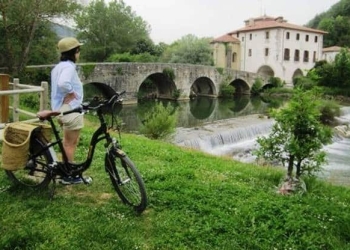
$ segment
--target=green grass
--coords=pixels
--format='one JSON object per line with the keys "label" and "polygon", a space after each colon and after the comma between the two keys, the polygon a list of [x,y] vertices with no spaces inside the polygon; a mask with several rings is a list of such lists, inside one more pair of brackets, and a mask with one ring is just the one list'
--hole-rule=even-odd
{"label": "green grass", "polygon": [[[136,135],[122,134],[123,148],[138,167],[144,178],[149,198],[149,206],[143,214],[137,215],[128,207],[122,204],[113,190],[103,166],[103,146],[99,145],[91,169],[86,173],[94,178],[93,185],[57,186],[54,198],[50,200],[48,190],[37,192],[13,186],[7,179],[4,172],[0,172],[0,249],[198,249],[350,249],[350,188],[334,186],[318,180],[306,180],[308,192],[302,195],[283,196],[276,193],[276,187],[286,172],[270,167],[260,167],[250,164],[239,163],[227,158],[211,156],[204,153],[181,148],[165,142],[154,141]],[[87,145],[93,129],[86,127],[84,129],[78,152],[80,159],[87,150]]]}

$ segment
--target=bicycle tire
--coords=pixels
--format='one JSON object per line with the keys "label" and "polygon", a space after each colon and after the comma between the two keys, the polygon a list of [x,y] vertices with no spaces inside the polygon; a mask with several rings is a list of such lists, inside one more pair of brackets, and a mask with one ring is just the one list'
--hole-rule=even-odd
{"label": "bicycle tire", "polygon": [[[16,184],[28,187],[35,188],[44,188],[48,186],[51,180],[51,177],[48,172],[48,164],[52,163],[53,159],[48,149],[43,150],[45,144],[42,140],[37,137],[33,137],[30,142],[29,159],[25,167],[21,169],[14,171],[5,170],[6,173],[10,180]],[[33,156],[38,153],[36,157]]]}
{"label": "bicycle tire", "polygon": [[135,165],[128,156],[116,156],[110,153],[106,157],[106,168],[111,180],[113,186],[118,195],[124,204],[128,205],[134,208],[135,212],[142,213],[146,209],[147,203],[147,196],[145,187],[144,182],[140,174]]}

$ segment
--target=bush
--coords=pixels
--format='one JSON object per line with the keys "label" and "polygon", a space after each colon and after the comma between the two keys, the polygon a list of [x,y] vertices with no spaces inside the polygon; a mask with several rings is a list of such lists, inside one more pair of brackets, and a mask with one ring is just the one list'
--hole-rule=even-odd
{"label": "bush", "polygon": [[172,108],[169,103],[165,108],[162,103],[158,103],[150,112],[146,113],[145,118],[143,125],[140,129],[140,132],[149,138],[154,139],[164,139],[171,135],[175,131],[177,118],[177,113],[174,108]]}
{"label": "bush", "polygon": [[335,119],[336,116],[340,116],[340,106],[333,100],[322,100],[320,104],[320,110],[321,114],[320,119],[323,124],[330,125],[333,123],[334,123]]}
{"label": "bush", "polygon": [[261,79],[260,78],[256,78],[251,89],[251,94],[254,95],[259,95],[260,91],[261,92],[263,84]]}
{"label": "bush", "polygon": [[171,68],[164,68],[163,70],[163,74],[169,79],[171,80],[175,80],[175,74],[173,69]]}
{"label": "bush", "polygon": [[269,85],[270,84],[275,88],[283,87],[283,83],[282,80],[278,77],[270,77],[269,81]]}
{"label": "bush", "polygon": [[310,90],[317,85],[316,84],[311,78],[310,78],[302,76],[298,76],[298,77],[293,78],[293,83],[294,87],[298,87],[303,89],[306,90]]}
{"label": "bush", "polygon": [[225,98],[229,97],[229,98],[233,97],[233,96],[235,92],[235,88],[231,85],[223,83],[220,86],[219,96]]}

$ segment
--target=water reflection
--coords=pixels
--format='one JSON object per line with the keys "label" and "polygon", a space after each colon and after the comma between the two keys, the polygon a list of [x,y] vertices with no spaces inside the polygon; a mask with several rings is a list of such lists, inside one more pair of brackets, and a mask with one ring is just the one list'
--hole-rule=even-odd
{"label": "water reflection", "polygon": [[197,119],[200,120],[207,119],[213,112],[215,108],[216,104],[216,103],[215,99],[212,98],[199,97],[192,99],[189,103],[190,107],[190,111],[193,116]]}
{"label": "water reflection", "polygon": [[171,105],[178,111],[178,117],[177,126],[187,128],[194,127],[220,120],[228,119],[253,114],[265,114],[272,104],[262,101],[259,97],[251,98],[248,96],[242,96],[231,99],[216,99],[205,97],[196,98],[192,100],[176,102],[167,100],[155,100],[143,101],[136,104],[127,105],[123,105],[121,109],[119,110],[118,115],[123,121],[125,131],[133,132],[138,131],[145,117],[146,113],[150,111],[156,104],[160,102],[164,105]]}

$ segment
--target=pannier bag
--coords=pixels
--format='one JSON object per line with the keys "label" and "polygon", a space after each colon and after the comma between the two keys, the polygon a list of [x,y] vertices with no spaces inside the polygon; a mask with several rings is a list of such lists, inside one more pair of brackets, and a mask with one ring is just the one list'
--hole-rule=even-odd
{"label": "pannier bag", "polygon": [[30,143],[31,135],[35,128],[39,128],[42,136],[47,141],[51,141],[51,128],[48,124],[34,123],[16,122],[7,124],[4,130],[4,133],[2,147],[2,162],[1,166],[3,169],[13,171],[25,168],[26,164],[28,160]]}

